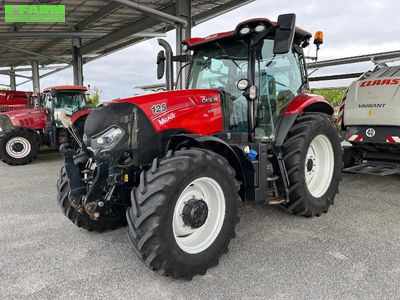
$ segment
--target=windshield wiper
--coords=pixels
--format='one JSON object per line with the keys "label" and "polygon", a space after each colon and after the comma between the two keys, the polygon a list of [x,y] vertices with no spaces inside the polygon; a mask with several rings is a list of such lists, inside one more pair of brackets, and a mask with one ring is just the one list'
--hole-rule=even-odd
{"label": "windshield wiper", "polygon": [[221,47],[223,46],[218,43],[220,42],[216,42],[216,44],[227,57],[241,70],[241,68],[231,55],[229,55],[224,47]]}

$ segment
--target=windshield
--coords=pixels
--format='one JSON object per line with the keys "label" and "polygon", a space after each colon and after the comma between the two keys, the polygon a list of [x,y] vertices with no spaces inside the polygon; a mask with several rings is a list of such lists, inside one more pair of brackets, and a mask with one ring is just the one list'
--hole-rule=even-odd
{"label": "windshield", "polygon": [[56,95],[54,102],[55,107],[55,110],[62,110],[67,112],[67,114],[71,115],[79,110],[83,109],[86,105],[85,96],[83,93],[77,92],[58,92]]}
{"label": "windshield", "polygon": [[[237,81],[243,78],[247,78],[248,62],[248,43],[242,40],[236,41],[225,41],[217,42],[195,52],[188,82],[188,88],[193,89],[203,89],[214,88],[222,91],[224,97],[223,101],[224,109],[226,115],[227,125],[231,130],[242,131],[247,131],[247,109],[243,106],[247,104],[245,97],[242,96],[242,92],[237,87]],[[240,110],[233,107],[242,107]]]}

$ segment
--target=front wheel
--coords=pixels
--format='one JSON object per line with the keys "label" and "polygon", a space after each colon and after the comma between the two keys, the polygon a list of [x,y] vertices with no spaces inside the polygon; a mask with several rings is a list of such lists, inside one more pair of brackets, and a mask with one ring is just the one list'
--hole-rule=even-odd
{"label": "front wheel", "polygon": [[17,128],[13,128],[0,135],[0,159],[4,162],[10,165],[22,165],[27,164],[31,162],[36,158],[39,148],[39,144],[34,134],[26,130],[21,129]]}
{"label": "front wheel", "polygon": [[335,196],[338,192],[338,186],[341,178],[342,162],[342,153],[338,131],[331,117],[328,115],[320,113],[310,113],[299,117],[291,129],[283,146],[283,156],[290,182],[289,193],[289,202],[283,206],[293,213],[299,215],[303,215],[308,217],[317,216],[328,211],[329,206],[333,204]]}
{"label": "front wheel", "polygon": [[149,267],[171,277],[191,279],[195,274],[204,274],[208,268],[218,264],[219,258],[228,251],[228,244],[235,235],[235,225],[239,221],[238,210],[240,199],[238,194],[239,184],[235,178],[235,171],[223,157],[210,151],[202,149],[191,149],[174,152],[169,152],[166,157],[160,160],[155,160],[151,169],[142,173],[139,187],[133,190],[131,195],[132,205],[127,212],[127,217],[129,228],[129,236],[134,248],[135,252],[145,263]]}

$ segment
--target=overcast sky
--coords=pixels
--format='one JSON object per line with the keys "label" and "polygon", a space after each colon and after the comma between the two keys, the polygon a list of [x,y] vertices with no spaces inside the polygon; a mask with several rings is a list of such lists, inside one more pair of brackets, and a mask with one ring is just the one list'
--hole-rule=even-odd
{"label": "overcast sky", "polygon": [[[192,36],[206,36],[216,32],[228,31],[234,29],[236,24],[244,20],[256,17],[265,17],[275,21],[281,13],[296,13],[298,26],[314,34],[317,30],[322,30],[324,34],[324,42],[320,51],[320,60],[396,50],[400,50],[400,19],[398,15],[400,8],[400,1],[390,0],[360,0],[356,1],[344,0],[289,0],[285,1],[267,0],[257,0],[252,3],[194,27],[192,31]],[[90,84],[102,90],[101,98],[104,100],[130,96],[135,92],[133,87],[157,83],[155,62],[157,53],[160,49],[155,38],[139,44],[132,46],[103,58],[94,61],[84,66],[84,75],[85,85]],[[56,85],[72,83],[72,70],[68,69],[45,78],[41,80],[41,88]],[[362,63],[364,64],[351,65],[320,70],[315,75],[366,71],[374,67],[372,63]],[[175,41],[175,30],[167,34],[167,39],[173,46]],[[324,86],[344,85],[348,82],[325,82]],[[315,55],[315,48],[312,43],[305,52],[311,55]],[[24,90],[32,90],[32,83],[27,83],[18,88]],[[0,76],[0,83],[8,83],[8,77]]]}

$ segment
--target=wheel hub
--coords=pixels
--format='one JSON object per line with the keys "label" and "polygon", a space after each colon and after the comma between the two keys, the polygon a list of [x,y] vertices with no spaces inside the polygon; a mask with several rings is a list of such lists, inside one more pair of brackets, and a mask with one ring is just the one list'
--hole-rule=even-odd
{"label": "wheel hub", "polygon": [[200,200],[194,199],[190,199],[185,205],[182,212],[182,217],[183,221],[186,226],[190,226],[192,228],[198,228],[204,225],[207,219],[208,215],[208,207],[206,203],[206,202],[201,199]]}
{"label": "wheel hub", "polygon": [[314,164],[312,157],[311,159],[310,157],[307,161],[307,162],[306,166],[307,172],[311,172],[313,168]]}
{"label": "wheel hub", "polygon": [[6,151],[9,156],[15,159],[19,159],[24,158],[29,155],[32,149],[31,143],[24,137],[20,136],[18,136],[10,139],[6,144]]}

